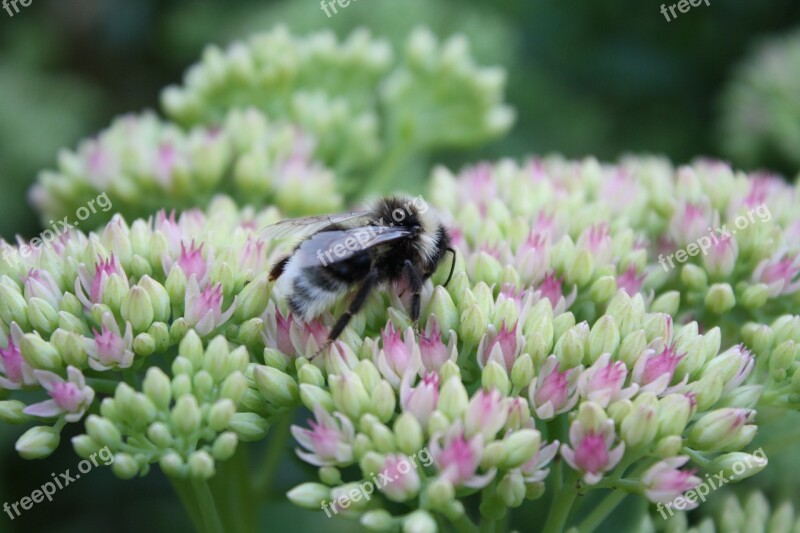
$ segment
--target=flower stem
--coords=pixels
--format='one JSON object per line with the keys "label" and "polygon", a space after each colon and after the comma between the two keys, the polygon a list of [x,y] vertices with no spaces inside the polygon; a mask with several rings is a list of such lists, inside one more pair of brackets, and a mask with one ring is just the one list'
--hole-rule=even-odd
{"label": "flower stem", "polygon": [[205,532],[205,528],[192,490],[187,481],[183,479],[173,477],[169,477],[175,491],[184,507],[184,508],[196,530],[201,533]]}
{"label": "flower stem", "polygon": [[605,497],[578,526],[579,533],[592,533],[606,518],[624,499],[628,493],[617,488]]}
{"label": "flower stem", "polygon": [[87,385],[88,385],[97,392],[112,394],[116,391],[116,389],[120,382],[115,380],[104,379],[96,378],[86,378]]}
{"label": "flower stem", "polygon": [[558,492],[554,493],[551,505],[543,531],[545,533],[562,533],[566,528],[567,521],[575,499],[577,495],[577,490],[574,480],[569,480]]}
{"label": "flower stem", "polygon": [[454,527],[457,532],[462,533],[478,533],[479,531],[478,527],[470,520],[468,516],[465,513],[455,519],[450,520]]}
{"label": "flower stem", "polygon": [[191,484],[195,498],[197,503],[204,528],[209,533],[224,533],[225,531],[222,525],[213,496],[206,480],[191,479]]}
{"label": "flower stem", "polygon": [[274,477],[275,472],[286,449],[286,442],[290,434],[290,429],[293,416],[293,411],[280,417],[276,423],[271,427],[272,439],[268,447],[266,455],[259,469],[255,479],[254,485],[256,493],[263,498],[269,496],[270,484]]}

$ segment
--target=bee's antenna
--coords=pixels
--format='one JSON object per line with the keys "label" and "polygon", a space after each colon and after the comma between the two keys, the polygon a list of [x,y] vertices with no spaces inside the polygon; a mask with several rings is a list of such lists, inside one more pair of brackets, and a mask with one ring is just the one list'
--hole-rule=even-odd
{"label": "bee's antenna", "polygon": [[451,264],[451,267],[449,275],[443,286],[446,287],[451,279],[454,272],[455,265],[456,263],[456,250],[451,247],[447,247],[449,248],[445,249],[453,254],[453,260]]}

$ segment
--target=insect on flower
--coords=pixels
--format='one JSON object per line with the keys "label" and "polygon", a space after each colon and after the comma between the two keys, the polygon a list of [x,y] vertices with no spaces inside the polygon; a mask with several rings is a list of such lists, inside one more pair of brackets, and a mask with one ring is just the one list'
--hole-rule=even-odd
{"label": "insect on flower", "polygon": [[449,250],[454,257],[446,284],[452,276],[455,265],[455,250],[451,247],[448,232],[438,217],[428,212],[428,206],[421,197],[394,196],[377,199],[365,210],[333,215],[314,216],[278,222],[262,230],[262,238],[266,240],[293,237],[301,240],[290,254],[277,262],[270,272],[270,280],[276,280],[293,312],[305,321],[318,316],[352,288],[355,294],[346,312],[336,321],[320,351],[337,339],[352,318],[361,309],[371,290],[396,282],[406,282],[411,294],[411,317],[416,325],[420,314],[420,295],[423,284],[435,271]]}

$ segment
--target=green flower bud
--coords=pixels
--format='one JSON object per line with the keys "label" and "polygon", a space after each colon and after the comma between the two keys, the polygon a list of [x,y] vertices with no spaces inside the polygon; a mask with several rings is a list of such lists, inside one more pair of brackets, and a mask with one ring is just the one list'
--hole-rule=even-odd
{"label": "green flower bud", "polygon": [[168,476],[173,477],[184,477],[186,474],[186,470],[182,457],[173,451],[162,456],[159,461],[159,465],[164,473]]}
{"label": "green flower bud", "polygon": [[397,445],[402,452],[408,455],[412,455],[423,447],[423,429],[415,417],[409,413],[402,413],[396,420],[393,426]]}
{"label": "green flower bud", "polygon": [[370,450],[364,452],[362,457],[359,462],[359,466],[365,478],[373,476],[376,472],[380,472],[383,468],[385,461],[385,456]]}
{"label": "green flower bud", "polygon": [[135,353],[141,356],[146,357],[153,354],[156,348],[155,339],[147,333],[141,333],[135,337],[133,341],[133,349]]}
{"label": "green flower bud", "polygon": [[417,510],[406,516],[403,520],[403,525],[402,529],[403,533],[436,533],[438,529],[435,520],[428,512],[421,510]]}
{"label": "green flower bud", "polygon": [[569,264],[565,272],[565,280],[568,284],[583,287],[591,281],[594,270],[594,258],[589,250],[580,250],[574,255],[573,259]]}
{"label": "green flower bud", "polygon": [[102,447],[88,435],[79,435],[72,438],[71,441],[76,454],[83,459],[89,459],[91,455],[97,453]]}
{"label": "green flower bud", "polygon": [[632,410],[623,420],[620,429],[620,434],[622,438],[630,448],[634,448],[650,444],[655,438],[659,428],[658,411],[658,401],[654,393],[646,393],[639,394],[634,401]]}
{"label": "green flower bud", "polygon": [[189,457],[187,462],[188,466],[189,474],[192,478],[205,480],[212,478],[215,474],[215,463],[213,458],[208,452],[201,450],[192,453]]}
{"label": "green flower bud", "polygon": [[562,365],[567,368],[573,368],[581,364],[586,354],[586,345],[588,341],[589,329],[585,321],[569,329],[556,343],[554,349],[554,353]]}
{"label": "green flower bud", "polygon": [[172,381],[172,394],[173,398],[179,398],[192,392],[192,382],[190,376],[186,374],[181,374],[174,377]]}
{"label": "green flower bud", "polygon": [[155,340],[155,351],[160,352],[166,351],[171,345],[170,330],[168,325],[162,322],[157,322],[152,324],[147,333]]}
{"label": "green flower bud", "polygon": [[59,311],[58,314],[58,325],[59,329],[76,334],[80,336],[90,336],[90,331],[85,321],[67,312]]}
{"label": "green flower bud", "polygon": [[316,365],[310,364],[304,364],[297,370],[298,380],[299,384],[308,384],[320,387],[325,387],[325,380],[321,370]]}
{"label": "green flower bud", "polygon": [[504,368],[498,363],[494,361],[489,361],[483,370],[481,378],[483,388],[488,389],[486,390],[496,389],[504,396],[508,395],[511,386],[509,377]]}
{"label": "green flower bud", "polygon": [[433,434],[446,431],[450,426],[450,422],[447,417],[443,412],[438,409],[434,410],[429,419],[427,429],[428,434],[433,435]]}
{"label": "green flower bud", "polygon": [[360,524],[370,531],[382,532],[394,530],[396,526],[396,521],[387,510],[379,509],[377,510],[370,510],[363,514],[359,520]]}
{"label": "green flower bud", "polygon": [[118,447],[122,439],[119,431],[115,425],[110,421],[95,415],[89,415],[86,420],[85,424],[87,433],[93,440],[103,445],[111,447]]}
{"label": "green flower bud", "polygon": [[202,368],[210,373],[213,378],[214,382],[220,382],[227,376],[226,368],[230,353],[230,348],[228,342],[224,337],[220,335],[212,339],[204,353],[202,361]]}
{"label": "green flower bud", "polygon": [[695,393],[696,407],[697,412],[702,412],[707,410],[714,406],[721,396],[724,389],[724,383],[720,374],[712,373],[703,376],[699,381],[694,382],[691,386],[691,390]]}
{"label": "green flower bud", "polygon": [[59,445],[60,439],[60,433],[53,428],[44,426],[35,426],[23,433],[16,442],[15,448],[21,457],[28,460],[45,458],[51,455]]}
{"label": "green flower bud", "polygon": [[355,373],[361,378],[361,382],[367,390],[373,390],[381,380],[381,375],[371,360],[361,360],[356,365],[354,369]]}
{"label": "green flower bud", "polygon": [[53,332],[58,326],[59,321],[58,312],[47,301],[33,297],[28,302],[28,316],[32,327],[36,330],[49,334]]}
{"label": "green flower bud", "polygon": [[541,443],[541,435],[536,429],[521,429],[511,433],[503,439],[502,443],[503,449],[503,457],[500,463],[503,469],[508,470],[521,466],[531,459],[538,450]]}
{"label": "green flower bud", "polygon": [[727,453],[714,458],[709,470],[713,472],[722,472],[726,479],[738,481],[748,478],[762,471],[767,467],[768,460],[763,450],[760,448],[752,454],[737,452]]}
{"label": "green flower bud", "polygon": [[482,281],[489,285],[497,283],[502,272],[502,267],[498,260],[485,252],[481,251],[477,255],[474,266],[472,279],[475,281]]}
{"label": "green flower bud", "polygon": [[247,442],[259,440],[265,437],[269,428],[268,422],[263,418],[257,414],[253,413],[237,413],[232,416],[229,429],[235,432],[241,441]]}
{"label": "green flower bud", "polygon": [[670,394],[660,399],[658,403],[658,434],[663,437],[674,435],[682,435],[693,413],[692,402],[685,394]]}
{"label": "green flower bud", "polygon": [[125,480],[134,478],[139,472],[139,466],[135,459],[130,454],[124,453],[117,453],[114,457],[114,461],[112,465],[112,472],[119,478]]}
{"label": "green flower bud", "polygon": [[650,311],[654,313],[662,313],[673,316],[678,312],[680,304],[680,292],[676,291],[667,291],[656,298],[650,306]]}
{"label": "green flower bud", "polygon": [[766,303],[769,298],[769,287],[765,284],[761,283],[747,286],[744,290],[739,293],[738,299],[743,306],[748,309],[756,309],[761,307]]}
{"label": "green flower bud", "polygon": [[576,321],[574,315],[568,311],[553,318],[553,339],[560,339],[567,331],[576,325]]}
{"label": "green flower bud", "polygon": [[170,379],[162,370],[157,367],[149,367],[143,381],[142,388],[145,395],[153,402],[157,409],[162,410],[166,410],[169,406],[171,399],[171,392],[172,394]]}
{"label": "green flower bud", "polygon": [[660,439],[657,443],[654,452],[658,457],[665,458],[675,457],[675,456],[679,455],[683,445],[683,439],[678,435],[672,435]]}
{"label": "green flower bud", "polygon": [[526,493],[526,488],[520,470],[515,470],[508,473],[502,478],[497,487],[497,492],[506,507],[513,508],[519,507],[524,501]]}
{"label": "green flower bud", "polygon": [[[289,365],[290,359],[288,356],[276,349],[267,347],[265,348],[263,353],[264,359],[266,365],[285,372]],[[304,364],[301,368],[299,364],[300,359],[298,359],[298,377],[302,368],[309,367],[312,369],[320,370],[316,366],[308,364]],[[322,377],[321,370],[318,375]],[[311,370],[307,370],[306,372],[313,371]],[[322,379],[324,383],[324,378],[322,378]]]}
{"label": "green flower bud", "polygon": [[24,334],[20,343],[20,350],[23,357],[28,364],[34,368],[46,370],[57,371],[61,369],[63,364],[58,352],[52,345],[35,334]]}
{"label": "green flower bud", "polygon": [[208,418],[208,424],[211,429],[216,432],[219,432],[227,428],[232,418],[236,411],[236,406],[230,399],[221,399],[214,403],[209,411]]}
{"label": "green flower bud", "polygon": [[[23,330],[29,329],[29,325],[27,311],[27,303],[23,295],[20,293],[18,287],[16,290],[4,283],[0,283],[0,320],[6,324],[10,324],[15,321]],[[10,284],[16,287],[16,283],[11,280]]]}
{"label": "green flower bud", "polygon": [[0,401],[0,421],[11,424],[20,424],[28,421],[31,417],[23,413],[23,409],[27,406],[25,404],[17,400],[8,400],[4,401]]}
{"label": "green flower bud", "polygon": [[638,329],[627,334],[623,339],[618,351],[618,359],[624,362],[628,368],[633,368],[638,359],[647,347],[647,336],[644,330]]}
{"label": "green flower bud", "polygon": [[368,433],[376,450],[383,453],[389,453],[395,451],[397,447],[396,441],[393,432],[386,426],[376,419],[368,426]]}
{"label": "green flower bud", "polygon": [[169,296],[171,305],[182,310],[185,300],[185,294],[187,282],[187,279],[185,274],[181,268],[172,268],[167,277],[165,284],[165,288]]}
{"label": "green flower bud", "polygon": [[607,353],[614,355],[620,342],[620,334],[612,316],[605,315],[598,319],[590,330],[588,341],[588,350],[589,364],[593,364],[602,354]]}
{"label": "green flower bud", "polygon": [[329,376],[330,391],[333,398],[335,408],[343,413],[353,419],[357,419],[366,411],[369,406],[369,397],[358,375],[351,372],[345,374]]}
{"label": "green flower bud", "polygon": [[478,344],[486,329],[487,324],[486,315],[483,313],[478,305],[473,304],[465,310],[461,317],[459,329],[461,339],[465,342],[474,345]]}
{"label": "green flower bud", "polygon": [[340,485],[343,483],[340,470],[338,468],[330,466],[324,466],[317,471],[321,481],[327,485],[331,486],[336,485]]}
{"label": "green flower bud", "polygon": [[444,382],[440,390],[437,406],[437,410],[444,414],[449,420],[458,420],[465,412],[469,402],[469,398],[465,387],[460,379],[453,377]]}
{"label": "green flower bud", "polygon": [[454,303],[448,291],[443,286],[435,286],[430,303],[430,314],[436,317],[441,330],[445,332],[456,329],[459,324],[459,316]]}
{"label": "green flower bud", "polygon": [[733,448],[735,444],[739,444],[740,437],[748,438],[755,427],[746,425],[754,415],[753,411],[744,409],[722,408],[710,412],[702,416],[692,428],[689,433],[689,444],[694,448],[704,451],[723,451],[729,448]]}
{"label": "green flower bud", "polygon": [[299,386],[301,402],[309,409],[312,409],[318,405],[322,407],[327,411],[331,413],[334,409],[333,399],[330,393],[322,388],[317,386],[303,383]]}
{"label": "green flower bud", "polygon": [[264,330],[264,321],[260,318],[252,318],[242,323],[238,331],[236,338],[237,342],[243,345],[250,346],[258,343]]}
{"label": "green flower bud", "polygon": [[[763,385],[744,385],[724,393],[716,405],[720,407],[731,407],[751,409],[757,405],[763,391]],[[794,375],[798,375],[799,370]]]}
{"label": "green flower bud", "polygon": [[428,500],[431,509],[442,511],[446,510],[453,501],[455,497],[455,490],[451,482],[443,478],[436,478],[428,485],[426,493]]}
{"label": "green flower bud", "polygon": [[783,381],[786,377],[787,370],[794,362],[797,356],[798,351],[798,347],[794,341],[790,340],[786,340],[775,347],[770,355],[768,360],[770,375],[775,381]]}
{"label": "green flower bud", "polygon": [[454,361],[448,360],[440,367],[439,372],[440,379],[442,383],[447,382],[450,378],[455,377],[461,380],[461,372],[459,366]]}
{"label": "green flower bud", "polygon": [[138,286],[146,292],[149,298],[153,312],[153,320],[157,322],[167,322],[171,314],[171,306],[170,297],[166,288],[159,283],[148,276],[143,276],[139,281]]}
{"label": "green flower bud", "polygon": [[247,285],[238,297],[238,304],[234,316],[235,320],[242,322],[251,318],[260,316],[266,310],[270,296],[269,283],[265,275]]}
{"label": "green flower bud", "polygon": [[625,400],[619,400],[609,405],[607,409],[609,416],[614,420],[617,425],[621,425],[623,420],[633,411],[633,402],[627,399]]}
{"label": "green flower bud", "polygon": [[162,422],[153,422],[147,429],[147,437],[157,446],[164,449],[171,447],[174,443],[174,440],[168,425]]}
{"label": "green flower bud", "polygon": [[705,305],[707,309],[713,313],[720,315],[735,307],[736,301],[732,287],[726,283],[718,283],[711,286],[705,296]]}
{"label": "green flower bud", "polygon": [[237,371],[232,373],[225,378],[219,391],[219,397],[231,399],[237,405],[241,402],[248,388],[248,381],[242,373]]}
{"label": "green flower bud", "polygon": [[194,368],[199,368],[202,366],[204,350],[202,341],[198,335],[194,330],[190,330],[185,335],[180,342],[178,351],[181,356],[184,357],[191,362]]}
{"label": "green flower bud", "polygon": [[121,306],[123,301],[128,293],[129,289],[127,280],[116,274],[111,274],[107,279],[102,293],[101,302],[103,305],[107,306],[109,310],[117,311],[121,311]]}
{"label": "green flower bud", "polygon": [[681,271],[681,280],[686,287],[690,290],[700,292],[705,292],[708,280],[707,275],[704,269],[694,264],[685,264]]}
{"label": "green flower bud", "polygon": [[396,405],[396,399],[394,391],[389,383],[382,379],[373,389],[370,400],[370,411],[378,417],[382,422],[386,423],[391,419],[394,414]]}
{"label": "green flower bud", "polygon": [[266,400],[277,407],[290,407],[296,405],[299,400],[299,390],[297,382],[289,375],[277,369],[270,367],[258,365],[254,370],[254,378],[259,390]]}
{"label": "green flower bud", "polygon": [[511,380],[514,387],[519,390],[529,385],[534,376],[533,362],[531,358],[528,354],[522,354],[514,363],[511,373]]}
{"label": "green flower bud", "polygon": [[589,295],[592,301],[599,304],[603,304],[609,301],[613,297],[617,290],[617,284],[614,276],[608,275],[597,278],[592,284],[589,291]]}
{"label": "green flower bud", "polygon": [[484,449],[480,464],[483,469],[489,469],[500,466],[504,459],[506,454],[503,444],[503,441],[494,441],[487,444]]}
{"label": "green flower bud", "polygon": [[651,313],[646,316],[644,323],[644,330],[648,341],[650,342],[658,338],[662,339],[665,343],[669,342],[672,319],[670,315],[659,313]]}
{"label": "green flower bud", "polygon": [[184,395],[177,399],[171,413],[171,423],[178,433],[186,436],[190,436],[194,434],[199,430],[201,421],[201,412],[196,398],[191,395]]}
{"label": "green flower bud", "polygon": [[762,324],[748,323],[742,329],[742,337],[746,345],[754,352],[759,355],[767,355],[771,349],[773,344],[773,333],[770,327]]}

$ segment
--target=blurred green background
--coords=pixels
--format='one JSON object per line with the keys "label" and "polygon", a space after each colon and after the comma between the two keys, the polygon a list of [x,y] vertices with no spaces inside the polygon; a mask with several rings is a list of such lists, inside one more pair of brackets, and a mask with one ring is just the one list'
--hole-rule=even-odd
{"label": "blurred green background", "polygon": [[[112,117],[124,112],[157,108],[160,88],[179,81],[185,68],[198,58],[205,43],[225,44],[238,37],[282,23],[299,33],[328,27],[341,36],[362,25],[392,40],[397,49],[412,27],[425,23],[442,37],[459,31],[468,34],[479,63],[502,65],[509,71],[507,100],[517,109],[517,124],[506,138],[469,155],[441,153],[438,159],[454,167],[478,159],[555,152],[578,158],[589,154],[608,160],[630,152],[662,153],[681,163],[698,156],[723,157],[744,168],[767,167],[793,178],[799,170],[790,158],[764,151],[765,156],[738,159],[735,151],[726,152],[723,123],[726,88],[744,61],[763,41],[789,32],[800,25],[800,4],[795,0],[712,0],[667,23],[660,11],[660,1],[598,2],[571,0],[356,0],[329,19],[316,0],[259,1],[75,0],[35,0],[12,18],[0,9],[0,234],[9,241],[16,233],[29,237],[40,231],[25,194],[40,169],[53,167],[58,150],[106,126]],[[107,469],[94,471],[14,521],[0,514],[0,531],[76,532],[81,531],[190,531],[190,527],[167,482],[156,470],[143,479],[119,483]],[[45,461],[32,463],[19,459],[12,448],[19,429],[0,426],[0,501],[13,502],[29,494],[56,473],[77,467],[77,459],[64,438],[60,451]],[[276,502],[269,508],[269,529],[349,531],[354,525]],[[279,488],[289,489],[304,477],[304,465],[289,459],[281,464]],[[799,95],[782,95],[795,103],[794,121],[800,120]],[[762,476],[774,475],[773,464]]]}

